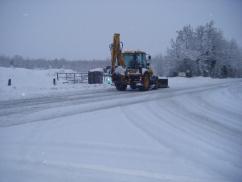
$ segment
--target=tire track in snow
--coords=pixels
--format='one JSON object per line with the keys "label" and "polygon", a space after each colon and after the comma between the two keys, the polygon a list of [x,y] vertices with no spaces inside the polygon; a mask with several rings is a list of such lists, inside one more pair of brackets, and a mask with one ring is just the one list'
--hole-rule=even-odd
{"label": "tire track in snow", "polygon": [[[160,103],[157,103],[158,107],[162,108],[168,112],[172,115],[174,114],[178,116],[179,119],[180,117],[180,125],[190,134],[194,134],[199,138],[204,138],[204,133],[199,133],[195,130],[200,130],[206,133],[205,134],[213,134],[213,136],[221,139],[222,136],[225,141],[235,141],[235,143],[242,142],[239,139],[242,133],[238,133],[232,128],[227,127],[213,118],[210,118],[209,115],[205,115],[201,113],[199,108],[198,108],[196,103],[191,104],[189,100],[192,99],[187,97],[185,98],[180,100],[180,98],[173,99],[172,98],[170,103],[171,107],[167,108],[163,107],[165,106]],[[173,108],[177,108],[176,109],[175,113],[172,109]],[[186,99],[186,104],[183,103],[184,99]],[[153,113],[158,115],[159,118],[160,114],[158,113]],[[170,121],[176,124],[173,120]],[[206,140],[211,141],[211,138]]]}
{"label": "tire track in snow", "polygon": [[[43,162],[34,160],[24,161],[20,159],[16,159],[13,161],[2,161],[8,164],[7,165],[17,165],[21,164],[25,168],[30,169],[37,166],[42,167],[52,172],[53,168],[58,169],[58,171],[72,171],[72,175],[74,173],[80,173],[80,170],[85,170],[94,172],[95,171],[99,173],[106,173],[110,174],[108,176],[112,175],[116,175],[113,179],[119,179],[118,176],[122,175],[122,179],[124,176],[128,176],[135,177],[136,180],[141,181],[166,181],[193,182],[202,182],[207,181],[222,182],[225,180],[211,177],[204,177],[193,179],[195,178],[187,176],[181,175],[177,176],[165,174],[161,174],[156,172],[141,170],[122,168],[104,166],[104,165],[79,164],[70,163],[54,162]],[[99,177],[98,181],[102,178],[100,177]],[[90,176],[88,179],[90,180]]]}
{"label": "tire track in snow", "polygon": [[[156,124],[163,119],[159,117],[150,113],[150,110],[152,110],[152,107],[147,108],[145,105],[140,112],[136,112],[130,108],[123,108],[123,112],[127,118],[136,128],[140,129],[143,133],[151,138],[164,148],[164,147],[170,150],[170,154],[166,155],[161,152],[161,156],[170,160],[171,164],[173,158],[176,157],[175,161],[172,168],[169,170],[174,171],[173,174],[174,176],[178,175],[174,172],[183,169],[189,171],[198,178],[206,176],[216,176],[215,180],[216,178],[219,182],[220,177],[212,171],[211,169],[209,173],[205,172],[204,167],[196,163],[199,161],[194,161],[188,158],[192,156],[188,155],[197,151],[196,149],[188,147],[189,152],[178,148],[183,148],[184,144],[180,143],[180,135],[184,132],[175,133],[180,130],[175,127],[171,126],[168,122],[163,122]],[[185,143],[185,147],[190,146],[189,138]],[[146,119],[143,117],[146,116]],[[131,113],[133,114],[126,114]],[[139,114],[142,113],[142,115]]]}
{"label": "tire track in snow", "polygon": [[[183,108],[182,102],[176,102],[178,97],[174,97],[165,102],[159,102],[158,109],[153,104],[154,102],[144,105],[144,109],[139,112],[142,113],[142,117],[136,112],[130,108],[124,110],[124,114],[126,114],[128,119],[138,128],[162,145],[174,150],[182,156],[188,159],[193,158],[195,164],[197,164],[204,169],[208,167],[219,175],[223,176],[228,179],[237,179],[241,176],[240,171],[242,167],[240,158],[242,150],[241,145],[241,133],[236,134],[232,131],[227,132],[224,130],[225,139],[227,135],[234,138],[234,146],[230,144],[230,140],[221,140],[219,136],[217,141],[219,148],[216,147],[216,143],[211,142],[211,139],[205,134],[197,135],[196,130],[201,130],[200,126],[204,118],[203,113],[197,114],[192,118],[189,118],[193,111],[190,111]],[[199,100],[193,100],[194,95],[199,95],[202,93],[193,93],[188,95],[184,95],[187,99],[182,99],[188,101],[187,105],[191,108],[196,108],[208,110],[205,105],[200,105]],[[208,156],[213,158],[212,162],[206,160]],[[173,138],[173,141],[176,141],[176,145],[173,145],[171,138]],[[177,105],[181,104],[179,109],[177,109]],[[227,128],[220,123],[219,126]],[[215,107],[215,112],[220,112]],[[207,122],[217,122],[216,120]],[[193,104],[188,103],[192,100]],[[223,132],[219,131],[222,136]],[[196,122],[198,122],[198,126],[196,126]],[[201,94],[206,95],[205,92]],[[126,113],[133,113],[130,115]],[[190,100],[189,97],[193,97]],[[160,110],[162,112],[156,112]],[[191,146],[188,149],[187,146]],[[226,143],[231,145],[226,145]],[[199,138],[195,137],[199,136]]]}
{"label": "tire track in snow", "polygon": [[[237,134],[241,135],[241,131],[242,125],[241,121],[242,117],[241,113],[236,111],[232,112],[228,111],[225,106],[225,108],[221,107],[222,105],[222,103],[218,104],[214,104],[218,102],[215,100],[212,102],[207,101],[204,97],[208,97],[206,95],[202,96],[196,96],[192,98],[194,99],[187,99],[188,104],[187,109],[189,109],[198,114],[199,115],[203,114],[207,116],[205,116],[208,120],[210,119],[214,121],[216,121],[217,124],[224,125],[224,128],[230,129],[233,133],[237,133]],[[195,110],[194,107],[190,107],[190,106],[194,106],[198,109]],[[242,108],[242,103],[241,106]]]}
{"label": "tire track in snow", "polygon": [[[220,92],[213,92],[209,94],[205,97],[205,96],[200,98],[202,103],[205,105],[208,105],[211,109],[215,108],[223,113],[226,112],[226,115],[229,115],[231,119],[231,117],[237,120],[240,120],[242,117],[242,99],[239,97],[238,96],[242,87],[242,85],[232,85],[234,86],[230,87],[223,89],[222,88]],[[236,123],[238,124],[242,125],[241,121],[240,123]]]}
{"label": "tire track in snow", "polygon": [[[18,110],[19,106],[16,107],[17,113],[9,115],[4,115],[5,111],[4,110],[1,117],[0,127],[4,127],[9,126],[47,120],[72,115],[106,109],[134,104],[152,101],[152,100],[163,99],[181,95],[207,91],[207,90],[218,89],[221,87],[227,87],[228,84],[233,84],[237,82],[228,83],[226,82],[224,83],[220,83],[204,86],[202,88],[198,87],[182,88],[175,88],[156,90],[151,91],[147,92],[131,91],[127,92],[120,92],[122,93],[116,91],[112,92],[112,95],[103,96],[103,95],[96,97],[94,92],[93,98],[85,99],[80,99],[76,98],[66,104],[64,101],[68,101],[69,98],[67,97],[61,102],[62,104],[51,107],[47,98],[47,104],[43,104],[43,107],[34,109],[30,108],[25,108]],[[35,103],[33,100],[33,106]],[[102,94],[106,94],[105,92]]]}
{"label": "tire track in snow", "polygon": [[[102,143],[84,142],[73,143],[67,142],[24,142],[24,146],[25,145],[36,148],[43,149],[54,149],[62,151],[62,149],[73,150],[79,150],[77,151],[83,150],[89,152],[93,151],[98,153],[100,151],[108,153],[129,154],[131,154],[131,156],[135,155],[139,155],[143,157],[146,156],[149,158],[155,158],[161,154],[159,153],[164,152],[164,151],[156,149],[152,149],[138,146],[122,145],[118,145],[106,143]],[[4,146],[0,146],[0,150],[1,148],[2,150],[6,147],[13,148],[19,148],[19,146],[23,145],[23,143],[19,142],[11,142],[6,143],[2,142],[0,143],[5,145]]]}
{"label": "tire track in snow", "polygon": [[67,105],[74,104],[77,102],[81,104],[82,103],[95,102],[93,101],[99,100],[106,99],[106,97],[111,97],[113,96],[125,94],[125,92],[119,92],[115,94],[115,92],[109,90],[105,90],[101,92],[80,93],[82,94],[77,93],[74,95],[61,96],[45,97],[39,98],[27,99],[12,101],[8,101],[0,102],[0,116],[3,115],[9,115],[17,113],[24,111],[28,112],[29,110],[33,111],[42,109],[51,108],[59,106],[63,106]]}
{"label": "tire track in snow", "polygon": [[[184,104],[179,105],[179,101],[171,102],[171,107],[165,108],[165,111],[176,117],[176,119],[170,119],[168,123],[177,128],[183,131],[185,135],[190,136],[195,139],[199,141],[205,145],[211,146],[213,147],[203,147],[210,150],[207,150],[208,155],[209,153],[220,160],[227,160],[236,165],[242,168],[242,166],[238,160],[240,158],[242,147],[241,149],[242,144],[241,139],[242,133],[237,133],[232,130],[225,125],[225,127],[221,122],[220,124],[217,120],[213,120],[208,117],[204,117],[202,113],[194,114],[191,110],[190,112],[188,107],[186,108]],[[193,108],[197,108],[195,102],[192,106],[188,101],[188,105]],[[162,115],[159,113],[154,113],[157,117],[162,118]],[[172,108],[176,108],[176,111],[172,110]],[[179,124],[176,122],[179,121]]]}

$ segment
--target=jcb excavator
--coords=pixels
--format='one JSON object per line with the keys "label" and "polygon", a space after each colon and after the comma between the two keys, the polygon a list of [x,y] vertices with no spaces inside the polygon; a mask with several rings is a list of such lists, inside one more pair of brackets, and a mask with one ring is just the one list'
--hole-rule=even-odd
{"label": "jcb excavator", "polygon": [[153,70],[151,68],[149,60],[151,59],[151,56],[142,51],[128,51],[122,52],[123,44],[120,40],[120,34],[115,33],[113,37],[113,42],[110,46],[111,54],[111,66],[112,82],[114,83],[117,90],[122,91],[126,90],[128,84],[132,90],[138,88],[139,90],[148,91],[151,87],[155,89],[160,88],[168,88],[168,79],[164,78],[160,78],[153,74]]}

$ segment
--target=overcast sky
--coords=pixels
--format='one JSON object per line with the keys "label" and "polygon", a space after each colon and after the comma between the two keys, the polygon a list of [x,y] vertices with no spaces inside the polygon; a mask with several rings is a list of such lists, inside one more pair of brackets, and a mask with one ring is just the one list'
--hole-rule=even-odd
{"label": "overcast sky", "polygon": [[139,49],[144,50],[152,55],[156,55],[160,53],[164,53],[170,42],[170,39],[175,37],[176,31],[189,24],[193,26],[204,24],[211,20],[215,20],[215,26],[223,30],[225,37],[229,39],[234,38],[242,46],[242,0],[0,0],[0,54],[11,56],[16,54],[31,58],[43,58],[90,59],[105,59],[110,57],[109,45],[112,40],[113,33],[117,32],[121,33],[121,38],[126,49]]}

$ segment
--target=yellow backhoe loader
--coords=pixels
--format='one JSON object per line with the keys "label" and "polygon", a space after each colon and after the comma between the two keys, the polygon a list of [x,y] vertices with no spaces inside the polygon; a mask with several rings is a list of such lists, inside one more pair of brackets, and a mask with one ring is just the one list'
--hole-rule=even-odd
{"label": "yellow backhoe loader", "polygon": [[158,76],[154,75],[150,65],[151,56],[143,51],[126,51],[122,52],[123,44],[120,40],[120,34],[115,33],[113,37],[113,42],[110,46],[111,54],[111,66],[112,82],[114,83],[117,90],[122,91],[126,90],[128,84],[132,90],[137,88],[140,90],[146,91],[153,87],[155,89],[160,88],[168,88],[168,78],[159,78]]}

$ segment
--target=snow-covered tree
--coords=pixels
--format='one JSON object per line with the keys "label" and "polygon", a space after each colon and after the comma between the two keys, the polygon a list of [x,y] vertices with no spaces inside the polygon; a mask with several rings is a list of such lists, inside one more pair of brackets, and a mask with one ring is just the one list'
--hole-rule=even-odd
{"label": "snow-covered tree", "polygon": [[182,30],[177,31],[177,36],[175,40],[171,39],[171,45],[167,52],[167,55],[164,62],[168,61],[169,63],[167,69],[170,69],[170,72],[180,72],[191,71],[193,75],[198,76],[223,77],[227,77],[238,76],[241,71],[241,53],[239,47],[235,41],[228,41],[224,39],[223,33],[214,26],[214,22],[212,21],[203,26],[199,26],[194,30],[190,25],[184,26]]}

